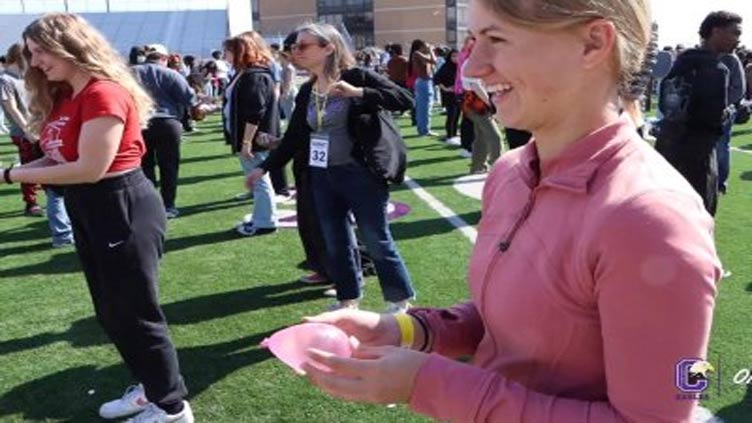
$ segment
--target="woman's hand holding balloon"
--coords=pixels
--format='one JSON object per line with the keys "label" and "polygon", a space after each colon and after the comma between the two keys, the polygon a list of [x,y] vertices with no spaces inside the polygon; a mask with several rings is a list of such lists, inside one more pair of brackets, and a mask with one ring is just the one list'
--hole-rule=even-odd
{"label": "woman's hand holding balloon", "polygon": [[341,357],[321,350],[312,349],[308,350],[308,359],[301,367],[312,383],[331,395],[346,400],[373,403],[388,404],[409,402],[414,386],[416,375],[428,356],[424,353],[392,346],[371,347],[361,346],[355,350],[352,358]]}
{"label": "woman's hand holding balloon", "polygon": [[343,309],[335,311],[323,313],[312,317],[306,317],[302,320],[306,322],[326,323],[333,325],[344,331],[347,335],[355,338],[359,341],[360,345],[367,346],[400,346],[401,334],[396,318],[392,315],[388,314],[380,314],[366,311],[349,309]]}
{"label": "woman's hand holding balloon", "polygon": [[[353,351],[352,357],[343,357],[318,349],[309,349],[307,353],[308,359],[301,367],[312,383],[331,395],[347,400],[364,402],[389,404],[407,402],[412,392],[415,377],[428,355],[424,353],[398,347],[401,342],[401,332],[395,316],[391,314],[379,314],[360,310],[344,309],[303,319],[308,322],[328,323],[337,327],[358,340],[359,344]],[[426,335],[418,331],[420,326],[416,325],[416,339],[422,339]]]}

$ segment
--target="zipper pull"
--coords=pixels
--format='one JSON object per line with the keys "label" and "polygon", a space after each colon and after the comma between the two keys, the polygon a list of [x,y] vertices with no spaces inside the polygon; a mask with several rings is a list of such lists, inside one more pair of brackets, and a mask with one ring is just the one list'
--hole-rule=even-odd
{"label": "zipper pull", "polygon": [[521,226],[527,219],[531,213],[534,202],[535,194],[534,190],[526,203],[521,215],[517,220],[509,233],[505,239],[498,243],[498,247],[500,252],[505,252],[509,249],[514,238],[517,232]]}

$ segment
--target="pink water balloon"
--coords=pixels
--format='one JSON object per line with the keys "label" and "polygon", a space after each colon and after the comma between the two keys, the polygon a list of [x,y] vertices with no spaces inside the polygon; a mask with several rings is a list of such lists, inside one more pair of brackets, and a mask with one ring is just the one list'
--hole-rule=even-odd
{"label": "pink water balloon", "polygon": [[276,332],[261,342],[262,346],[268,348],[276,357],[299,373],[303,373],[301,365],[309,360],[306,354],[307,349],[313,348],[325,351],[341,357],[351,357],[354,340],[349,339],[345,332],[335,326],[323,323],[302,323]]}

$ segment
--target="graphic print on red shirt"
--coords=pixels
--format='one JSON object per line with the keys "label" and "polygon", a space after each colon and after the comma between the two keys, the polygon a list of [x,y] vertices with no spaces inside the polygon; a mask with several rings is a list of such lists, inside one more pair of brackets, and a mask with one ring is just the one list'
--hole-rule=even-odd
{"label": "graphic print on red shirt", "polygon": [[118,149],[107,173],[129,170],[140,166],[145,147],[141,132],[138,115],[130,93],[120,85],[112,81],[92,79],[79,94],[71,98],[70,94],[64,95],[56,102],[44,125],[40,137],[40,146],[48,158],[58,163],[74,162],[78,159],[78,145],[82,125],[86,122],[101,117],[115,117],[124,123],[124,128]]}
{"label": "graphic print on red shirt", "polygon": [[61,131],[67,124],[70,119],[66,116],[62,116],[56,120],[46,124],[40,137],[40,144],[48,158],[58,163],[63,163],[67,162],[60,150],[64,144],[61,135]]}

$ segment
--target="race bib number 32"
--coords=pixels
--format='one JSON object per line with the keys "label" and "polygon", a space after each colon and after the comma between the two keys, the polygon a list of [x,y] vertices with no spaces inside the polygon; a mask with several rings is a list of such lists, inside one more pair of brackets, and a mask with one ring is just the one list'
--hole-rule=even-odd
{"label": "race bib number 32", "polygon": [[313,167],[324,168],[328,168],[328,154],[329,140],[327,136],[317,134],[311,136],[309,166]]}

